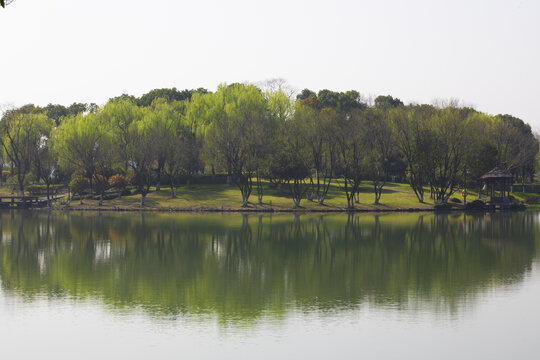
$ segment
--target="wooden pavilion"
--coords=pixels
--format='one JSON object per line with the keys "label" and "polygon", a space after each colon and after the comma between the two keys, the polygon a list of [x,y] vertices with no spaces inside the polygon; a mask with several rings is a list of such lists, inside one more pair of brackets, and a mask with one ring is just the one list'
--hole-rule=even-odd
{"label": "wooden pavilion", "polygon": [[496,167],[481,177],[485,184],[489,198],[487,205],[494,208],[498,207],[502,209],[508,208],[510,205],[510,191],[513,181],[513,175],[505,170],[498,167]]}

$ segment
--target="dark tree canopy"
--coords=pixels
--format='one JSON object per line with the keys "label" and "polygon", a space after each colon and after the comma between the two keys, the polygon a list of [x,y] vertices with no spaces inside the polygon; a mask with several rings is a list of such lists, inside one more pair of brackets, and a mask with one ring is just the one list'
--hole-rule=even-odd
{"label": "dark tree canopy", "polygon": [[306,88],[307,89],[302,90],[302,92],[301,93],[297,95],[297,99],[302,101],[307,99],[311,97],[315,97],[317,96],[316,93]]}
{"label": "dark tree canopy", "polygon": [[127,101],[134,103],[137,103],[137,99],[135,96],[127,94],[122,94],[122,95],[114,97],[109,99],[108,102]]}
{"label": "dark tree canopy", "polygon": [[[156,98],[161,98],[165,99],[169,101],[178,101],[189,100],[193,94],[199,90],[189,90],[187,89],[180,91],[175,88],[170,89],[166,88],[161,89],[154,89],[143,95],[136,101],[139,106],[150,106]],[[198,89],[206,93],[206,89]]]}
{"label": "dark tree canopy", "polygon": [[57,104],[48,104],[44,109],[47,116],[55,121],[56,125],[60,125],[60,120],[61,118],[66,116],[69,114],[68,110],[65,106]]}
{"label": "dark tree canopy", "polygon": [[401,100],[397,98],[393,98],[392,96],[388,95],[384,96],[380,95],[375,100],[375,106],[381,108],[392,108],[404,106],[403,102]]}
{"label": "dark tree canopy", "polygon": [[87,112],[88,105],[85,103],[72,103],[67,109],[68,113],[75,116],[79,114]]}
{"label": "dark tree canopy", "polygon": [[323,108],[337,108],[339,100],[340,94],[337,92],[332,91],[325,89],[321,90],[320,90],[318,94],[318,98],[321,103]]}

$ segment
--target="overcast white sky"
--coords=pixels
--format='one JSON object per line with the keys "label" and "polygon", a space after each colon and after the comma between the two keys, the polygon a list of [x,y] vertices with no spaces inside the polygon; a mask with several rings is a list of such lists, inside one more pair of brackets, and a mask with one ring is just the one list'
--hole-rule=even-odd
{"label": "overcast white sky", "polygon": [[139,96],[151,89],[163,87],[191,88],[204,87],[214,91],[220,82],[258,81],[276,77],[286,78],[296,88],[343,90],[355,89],[364,95],[392,94],[406,102],[430,102],[438,98],[457,98],[487,113],[509,113],[521,118],[540,131],[540,0],[335,0],[331,1],[309,0],[198,0],[194,1],[168,0],[15,0],[0,12],[0,104],[11,103],[15,105],[84,102],[105,103],[108,98],[125,93]]}

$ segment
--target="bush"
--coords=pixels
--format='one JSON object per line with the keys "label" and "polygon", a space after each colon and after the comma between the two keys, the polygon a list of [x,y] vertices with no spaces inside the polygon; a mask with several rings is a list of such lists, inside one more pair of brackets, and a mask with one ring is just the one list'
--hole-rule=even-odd
{"label": "bush", "polygon": [[481,200],[476,200],[466,204],[466,210],[484,210],[485,208],[485,203]]}
{"label": "bush", "polygon": [[120,174],[117,174],[112,176],[108,179],[108,183],[110,187],[118,190],[124,190],[128,185],[128,180],[125,176]]}
{"label": "bush", "polygon": [[103,194],[109,187],[109,183],[106,177],[102,175],[98,174],[94,175],[94,186],[96,193],[101,194]]}
{"label": "bush", "polygon": [[79,195],[82,201],[82,196],[83,192],[90,188],[90,184],[89,179],[85,177],[81,176],[77,176],[72,179],[70,183],[70,187],[72,192]]}
{"label": "bush", "polygon": [[128,184],[129,185],[137,186],[136,175],[134,171],[129,171],[125,177]]}
{"label": "bush", "polygon": [[[30,195],[37,196],[45,196],[47,193],[47,186],[45,185],[37,184],[35,185],[27,185],[26,189]],[[59,184],[53,184],[55,185],[50,185],[49,191],[52,196],[59,194],[63,189],[65,185]]]}
{"label": "bush", "polygon": [[11,176],[11,171],[7,170],[2,170],[1,173],[1,180],[2,182],[7,181],[5,180]]}
{"label": "bush", "polygon": [[447,211],[452,209],[452,205],[447,203],[442,203],[444,204],[438,204],[434,206],[434,209],[437,211]]}

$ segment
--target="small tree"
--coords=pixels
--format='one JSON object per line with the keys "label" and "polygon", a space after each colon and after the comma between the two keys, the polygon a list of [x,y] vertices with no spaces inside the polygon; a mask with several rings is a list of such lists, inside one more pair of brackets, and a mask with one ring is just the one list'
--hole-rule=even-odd
{"label": "small tree", "polygon": [[105,192],[109,187],[109,183],[106,177],[102,175],[98,174],[97,173],[94,177],[94,186],[95,190],[99,195],[100,197],[99,202],[99,206],[102,206],[104,194]]}
{"label": "small tree", "polygon": [[366,144],[365,173],[371,181],[374,189],[375,197],[374,205],[378,205],[381,197],[383,188],[385,185],[391,170],[391,158],[395,151],[395,140],[387,110],[383,112],[377,109],[366,110],[365,116],[361,120],[361,130],[364,137],[364,143]]}
{"label": "small tree", "polygon": [[295,208],[300,207],[300,203],[303,196],[307,193],[310,186],[303,181],[309,176],[309,169],[301,155],[301,154],[285,147],[282,147],[280,152],[275,153],[270,162],[269,169],[271,177],[278,179],[283,183],[288,185],[289,190],[289,194],[292,198]]}
{"label": "small tree", "polygon": [[43,137],[47,135],[52,127],[52,121],[42,114],[28,114],[19,109],[5,113],[0,124],[0,145],[6,157],[12,165],[18,183],[20,195],[24,197],[24,187],[25,179],[31,170],[35,156],[36,148],[40,146]]}
{"label": "small tree", "polygon": [[354,196],[358,193],[362,179],[363,173],[363,163],[365,155],[365,145],[363,141],[360,124],[362,114],[358,111],[353,111],[350,117],[342,116],[339,119],[339,127],[337,131],[336,140],[339,159],[339,169],[343,178],[343,188],[345,192],[347,200],[347,206],[351,211],[355,206]]}
{"label": "small tree", "polygon": [[90,182],[90,190],[93,191],[93,180],[95,174],[110,166],[112,148],[111,137],[111,133],[108,128],[108,124],[100,117],[93,114],[84,115],[80,114],[75,117],[70,117],[63,120],[60,126],[55,129],[52,134],[53,148],[58,157],[58,163],[61,168],[72,168],[79,173],[83,174]]}
{"label": "small tree", "polygon": [[155,177],[155,172],[153,166],[155,158],[156,140],[150,136],[153,123],[153,116],[150,114],[141,120],[136,121],[130,125],[131,139],[128,149],[130,156],[133,173],[132,184],[136,186],[141,195],[140,206],[144,207],[146,197],[149,192],[152,183]]}
{"label": "small tree", "polygon": [[128,181],[125,176],[124,176],[120,174],[115,174],[109,178],[108,183],[110,187],[116,189],[118,192],[118,198],[120,198],[122,194],[122,193],[126,188],[128,184]]}
{"label": "small tree", "polygon": [[81,176],[77,176],[72,179],[70,183],[70,187],[72,192],[79,195],[80,200],[80,204],[83,204],[83,200],[82,196],[83,192],[90,188],[90,184],[89,179],[85,177]]}

